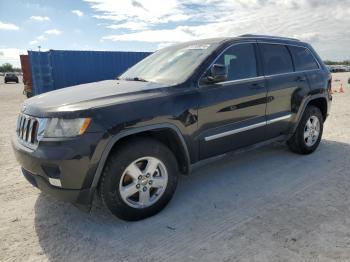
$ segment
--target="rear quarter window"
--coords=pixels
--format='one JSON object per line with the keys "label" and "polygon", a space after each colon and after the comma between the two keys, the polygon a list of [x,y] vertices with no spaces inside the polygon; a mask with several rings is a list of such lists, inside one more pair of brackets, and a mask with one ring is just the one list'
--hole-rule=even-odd
{"label": "rear quarter window", "polygon": [[294,72],[292,59],[288,50],[286,46],[278,44],[259,44],[260,49],[262,54],[263,63],[265,72],[265,75],[271,75],[285,73]]}
{"label": "rear quarter window", "polygon": [[307,70],[312,70],[319,69],[319,66],[317,62],[309,49],[303,47],[289,46],[294,62],[296,71]]}

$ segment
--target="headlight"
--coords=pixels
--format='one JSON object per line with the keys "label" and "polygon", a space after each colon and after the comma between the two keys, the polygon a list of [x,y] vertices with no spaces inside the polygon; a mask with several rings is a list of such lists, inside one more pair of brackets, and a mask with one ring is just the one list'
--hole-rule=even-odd
{"label": "headlight", "polygon": [[73,137],[84,134],[90,124],[91,118],[64,119],[58,118],[49,118],[47,119],[39,119],[39,126],[38,133],[37,135],[38,139],[45,137],[47,138],[62,137]]}

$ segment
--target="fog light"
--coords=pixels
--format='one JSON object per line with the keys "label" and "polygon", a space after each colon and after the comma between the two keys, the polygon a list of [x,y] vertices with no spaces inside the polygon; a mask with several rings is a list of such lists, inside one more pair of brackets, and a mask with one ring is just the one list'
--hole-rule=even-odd
{"label": "fog light", "polygon": [[54,186],[59,187],[61,187],[61,183],[60,179],[50,178],[49,179],[49,183]]}
{"label": "fog light", "polygon": [[44,164],[43,166],[42,164],[42,168],[46,174],[49,180],[49,183],[54,186],[59,187],[61,187],[60,172],[59,166],[53,165]]}

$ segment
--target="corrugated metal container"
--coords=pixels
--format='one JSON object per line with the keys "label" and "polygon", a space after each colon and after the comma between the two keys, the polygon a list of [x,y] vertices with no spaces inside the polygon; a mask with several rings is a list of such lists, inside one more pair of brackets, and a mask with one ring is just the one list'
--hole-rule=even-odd
{"label": "corrugated metal container", "polygon": [[110,79],[114,79],[124,71],[150,54],[147,52],[120,52],[98,51],[73,51],[51,50],[46,52],[28,51],[32,75],[33,91],[35,95],[65,87],[86,83]]}
{"label": "corrugated metal container", "polygon": [[21,68],[23,75],[24,91],[24,95],[25,93],[27,97],[31,97],[32,93],[32,79],[30,66],[29,59],[28,55],[20,55]]}
{"label": "corrugated metal container", "polygon": [[29,63],[29,59],[28,55],[20,55],[21,68],[23,75],[23,81],[26,85],[26,83],[31,84],[32,80],[31,76],[31,72]]}

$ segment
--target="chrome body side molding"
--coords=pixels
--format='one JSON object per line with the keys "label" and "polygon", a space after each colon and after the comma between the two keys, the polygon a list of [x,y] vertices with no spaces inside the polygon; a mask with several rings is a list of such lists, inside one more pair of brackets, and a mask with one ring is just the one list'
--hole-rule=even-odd
{"label": "chrome body side molding", "polygon": [[231,130],[213,135],[205,137],[204,140],[207,141],[215,140],[216,139],[231,135],[246,131],[256,128],[264,126],[270,124],[280,121],[282,121],[291,118],[292,114],[289,114],[287,115],[275,118],[265,121],[261,122],[251,125],[243,127],[236,129]]}

